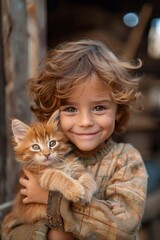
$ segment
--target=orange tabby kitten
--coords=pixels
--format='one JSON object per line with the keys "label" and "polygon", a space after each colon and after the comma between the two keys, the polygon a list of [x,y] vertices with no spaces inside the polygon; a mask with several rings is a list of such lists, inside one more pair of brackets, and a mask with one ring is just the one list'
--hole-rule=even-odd
{"label": "orange tabby kitten", "polygon": [[[35,174],[37,180],[42,188],[53,191],[56,190],[60,191],[68,202],[70,201],[77,202],[81,201],[84,203],[90,202],[91,199],[96,190],[96,184],[91,174],[87,172],[85,168],[71,152],[71,146],[64,134],[60,131],[58,125],[59,113],[57,110],[51,117],[47,123],[37,122],[29,126],[16,119],[12,120],[12,129],[14,137],[14,148],[17,160],[23,166],[33,173]],[[18,218],[22,223],[32,223],[41,219],[47,218],[46,211],[47,213],[47,205],[37,203],[23,204],[22,200],[23,196],[18,192],[16,196],[12,211],[11,213],[12,217]],[[4,227],[4,233],[7,225],[7,218],[6,216]],[[71,214],[67,213],[68,218],[72,218]],[[69,226],[73,230],[76,226]],[[75,220],[71,221],[75,225]],[[68,205],[65,209],[69,209]]]}

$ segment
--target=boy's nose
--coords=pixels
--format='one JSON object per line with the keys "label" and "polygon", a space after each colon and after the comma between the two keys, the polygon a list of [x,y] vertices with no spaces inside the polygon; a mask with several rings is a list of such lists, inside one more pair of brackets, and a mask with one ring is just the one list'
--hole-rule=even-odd
{"label": "boy's nose", "polygon": [[78,125],[81,127],[85,127],[92,126],[94,123],[93,119],[92,114],[84,112],[84,113],[79,114],[78,121]]}

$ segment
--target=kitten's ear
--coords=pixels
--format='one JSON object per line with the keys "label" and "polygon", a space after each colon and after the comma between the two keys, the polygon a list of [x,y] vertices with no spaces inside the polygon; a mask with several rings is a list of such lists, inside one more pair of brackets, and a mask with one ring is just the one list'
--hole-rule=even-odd
{"label": "kitten's ear", "polygon": [[59,121],[60,111],[58,110],[56,110],[51,116],[48,121],[47,124],[50,124],[52,121],[54,123],[58,130],[59,128]]}
{"label": "kitten's ear", "polygon": [[29,126],[17,119],[13,119],[12,122],[12,126],[11,124],[13,134],[16,142],[18,143],[21,139],[22,140],[26,133],[30,128]]}

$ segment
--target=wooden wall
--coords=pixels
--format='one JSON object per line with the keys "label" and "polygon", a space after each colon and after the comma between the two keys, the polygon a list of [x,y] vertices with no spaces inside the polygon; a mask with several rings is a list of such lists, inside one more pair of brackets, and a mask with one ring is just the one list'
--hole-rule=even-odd
{"label": "wooden wall", "polygon": [[[5,134],[5,109],[4,92],[4,74],[3,57],[2,40],[2,21],[0,21],[0,112],[1,110],[0,119],[0,197],[1,195],[0,200],[1,202],[4,201],[4,197],[5,187],[4,183],[5,175],[5,165],[6,153],[4,145],[5,139],[6,141]],[[2,19],[1,2],[0,3],[0,20]]]}
{"label": "wooden wall", "polygon": [[26,88],[28,79],[33,75],[36,70],[39,63],[45,55],[46,49],[46,0],[31,0],[27,1],[17,0],[1,0],[0,3],[0,74],[0,151],[0,204],[9,201],[13,198],[18,177],[18,164],[16,164],[11,144],[11,137],[12,135],[10,127],[10,122],[12,118],[18,118],[26,123],[31,121],[30,102]]}

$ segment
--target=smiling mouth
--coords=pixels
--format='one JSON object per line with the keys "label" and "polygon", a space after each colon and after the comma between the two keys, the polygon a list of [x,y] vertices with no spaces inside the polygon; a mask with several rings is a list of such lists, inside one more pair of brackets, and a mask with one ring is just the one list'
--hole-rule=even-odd
{"label": "smiling mouth", "polygon": [[79,133],[71,132],[74,134],[78,136],[93,136],[97,134],[98,133],[100,132],[88,133]]}

